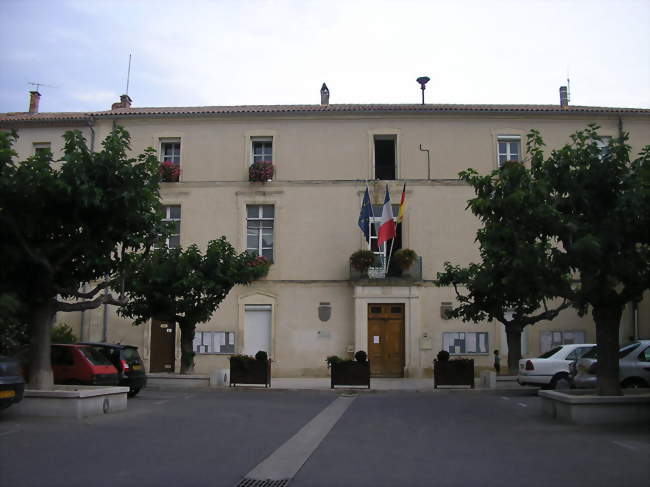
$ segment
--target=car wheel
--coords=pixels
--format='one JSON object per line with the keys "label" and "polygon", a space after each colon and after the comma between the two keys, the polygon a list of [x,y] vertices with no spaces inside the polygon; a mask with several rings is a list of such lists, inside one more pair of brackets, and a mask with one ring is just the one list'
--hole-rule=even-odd
{"label": "car wheel", "polygon": [[634,379],[629,379],[623,382],[621,385],[622,388],[646,388],[649,386],[642,379],[636,378],[632,378]]}
{"label": "car wheel", "polygon": [[135,388],[131,388],[127,394],[128,397],[133,397],[137,395],[140,390],[140,388],[134,387]]}
{"label": "car wheel", "polygon": [[571,382],[569,378],[566,374],[559,374],[554,376],[550,383],[549,388],[555,390],[566,390],[571,388]]}

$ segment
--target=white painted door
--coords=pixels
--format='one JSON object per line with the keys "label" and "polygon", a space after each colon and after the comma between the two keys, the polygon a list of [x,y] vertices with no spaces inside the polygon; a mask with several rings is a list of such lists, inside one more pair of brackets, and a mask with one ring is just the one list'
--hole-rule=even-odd
{"label": "white painted door", "polygon": [[245,305],[245,312],[244,347],[244,354],[253,356],[260,350],[265,351],[271,357],[271,305]]}

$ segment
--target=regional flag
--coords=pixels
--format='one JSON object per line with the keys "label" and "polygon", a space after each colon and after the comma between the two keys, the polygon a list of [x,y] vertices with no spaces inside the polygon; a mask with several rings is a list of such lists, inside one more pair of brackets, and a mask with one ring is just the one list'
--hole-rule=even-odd
{"label": "regional flag", "polygon": [[393,216],[388,186],[386,186],[386,192],[385,199],[382,211],[382,214],[379,226],[378,237],[378,246],[381,246],[383,243],[396,237],[396,225]]}
{"label": "regional flag", "polygon": [[404,185],[400,203],[398,215],[396,219],[397,224],[398,223],[402,223],[406,210],[405,189],[405,182]]}
{"label": "regional flag", "polygon": [[370,199],[368,186],[366,186],[365,192],[359,217],[358,224],[365,236],[366,241],[370,241],[370,224],[372,217],[373,219],[372,207]]}

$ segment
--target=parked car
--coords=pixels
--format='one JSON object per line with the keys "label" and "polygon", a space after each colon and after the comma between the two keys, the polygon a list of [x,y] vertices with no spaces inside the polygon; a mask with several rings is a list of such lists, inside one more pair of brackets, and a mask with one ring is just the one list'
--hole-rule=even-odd
{"label": "parked car", "polygon": [[119,380],[118,371],[104,355],[90,346],[77,344],[52,344],[51,357],[54,380],[54,384],[113,385],[117,385]]}
{"label": "parked car", "polygon": [[523,359],[519,360],[518,383],[522,385],[538,385],[544,388],[556,389],[557,388],[570,388],[571,384],[569,376],[569,365],[595,346],[594,344],[568,344],[556,347],[544,353],[537,358]]}
{"label": "parked car", "polygon": [[0,411],[9,407],[9,406],[22,400],[24,392],[25,381],[21,373],[21,369],[19,361],[13,358],[4,356],[0,356]]}
{"label": "parked car", "polygon": [[[625,388],[650,387],[650,340],[641,340],[624,346],[619,349],[619,375],[621,387]],[[576,388],[596,388],[597,384],[597,370],[598,350],[595,348],[582,356],[572,368],[572,381]]]}
{"label": "parked car", "polygon": [[138,352],[137,347],[129,345],[101,343],[86,342],[82,344],[92,347],[95,350],[101,353],[114,365],[118,372],[119,376],[119,385],[131,388],[127,396],[131,397],[135,396],[140,390],[146,386],[147,378],[143,362]]}

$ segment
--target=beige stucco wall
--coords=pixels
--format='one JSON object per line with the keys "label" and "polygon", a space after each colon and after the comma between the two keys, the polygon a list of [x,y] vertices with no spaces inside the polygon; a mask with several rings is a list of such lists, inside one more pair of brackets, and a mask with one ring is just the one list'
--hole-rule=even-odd
{"label": "beige stucco wall", "polygon": [[[594,120],[575,116],[481,116],[468,114],[415,116],[316,116],[126,119],[116,120],[132,134],[132,153],[140,153],[147,147],[159,148],[160,138],[181,138],[181,183],[162,183],[161,196],[164,204],[180,204],[182,209],[181,240],[183,247],[195,243],[204,248],[209,240],[224,235],[241,251],[245,250],[245,213],[247,204],[273,204],[275,208],[275,262],[267,278],[251,286],[234,288],[210,321],[196,330],[236,331],[237,351],[241,351],[244,343],[244,304],[272,304],[274,376],[325,375],[324,357],[333,354],[345,356],[350,345],[363,349],[367,334],[367,304],[371,302],[403,302],[407,305],[406,375],[429,375],[433,358],[442,346],[442,333],[449,331],[488,331],[490,353],[473,356],[479,368],[492,365],[492,350],[505,348],[498,323],[474,324],[440,318],[440,303],[455,300],[452,288],[436,288],[432,282],[446,261],[464,265],[477,258],[474,236],[479,224],[464,207],[473,192],[456,180],[458,172],[471,166],[484,173],[496,168],[496,136],[519,134],[525,147],[525,135],[532,127],[541,131],[549,151],[569,142],[569,134],[595,120],[602,127],[601,134],[616,136],[619,122],[613,117]],[[412,286],[357,287],[349,281],[348,256],[366,244],[356,224],[366,179],[373,179],[373,135],[397,134],[397,181],[369,182],[375,204],[382,204],[386,183],[396,205],[406,180],[408,209],[403,226],[403,245],[423,256],[423,281]],[[596,341],[592,316],[579,317],[574,310],[565,310],[554,322],[540,323],[528,329],[526,356],[538,355],[542,330],[585,330],[587,341]],[[250,136],[272,136],[276,175],[271,183],[248,183],[246,174],[250,158]],[[107,340],[138,345],[147,364],[149,359],[149,324],[133,327],[110,308]],[[21,129],[17,150],[21,158],[31,155],[34,142],[51,142],[55,156],[61,155],[63,127]],[[623,127],[630,132],[634,154],[650,141],[650,120],[624,118]],[[103,308],[84,313],[84,340],[102,340]],[[196,371],[203,374],[227,365],[227,355],[197,355]],[[647,292],[638,309],[639,337],[650,337],[650,300]],[[96,148],[112,127],[113,120],[96,120]],[[622,317],[621,340],[625,342],[633,331],[630,307]],[[316,307],[324,301],[332,304],[332,318],[326,322],[319,321]],[[80,313],[59,316],[81,333]],[[427,158],[420,145],[431,151],[431,181],[427,180]],[[89,128],[83,128],[86,137],[92,136]]]}

